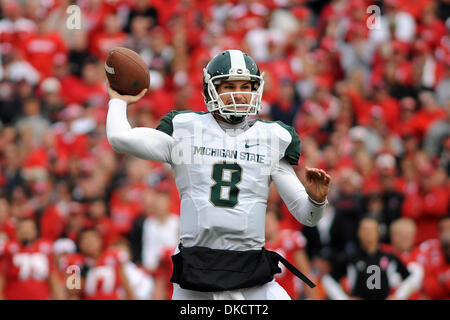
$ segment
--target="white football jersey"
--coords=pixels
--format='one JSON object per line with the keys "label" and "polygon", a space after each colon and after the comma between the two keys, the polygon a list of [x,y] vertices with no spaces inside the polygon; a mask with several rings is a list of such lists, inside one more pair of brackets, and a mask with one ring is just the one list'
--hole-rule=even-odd
{"label": "white football jersey", "polygon": [[185,247],[203,246],[215,249],[240,250],[261,249],[265,242],[265,218],[271,171],[284,157],[290,164],[297,164],[300,153],[300,141],[294,129],[280,122],[275,122],[256,120],[250,128],[236,135],[231,135],[221,128],[211,113],[187,112],[172,111],[163,118],[157,129],[173,137],[175,141],[170,158],[177,186],[181,199],[180,228],[180,240]]}

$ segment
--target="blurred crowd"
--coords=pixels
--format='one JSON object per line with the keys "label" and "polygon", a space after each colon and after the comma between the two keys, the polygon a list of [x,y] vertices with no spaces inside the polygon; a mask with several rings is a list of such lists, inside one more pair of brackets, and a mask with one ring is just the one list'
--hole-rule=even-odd
{"label": "blurred crowd", "polygon": [[[327,212],[316,228],[303,227],[292,217],[274,188],[269,197],[267,220],[267,247],[286,255],[320,285],[316,291],[305,288],[284,272],[276,277],[294,299],[371,298],[370,293],[358,294],[352,274],[338,271],[353,260],[348,258],[381,251],[381,269],[388,270],[392,261],[406,266],[394,272],[397,277],[388,275],[390,292],[381,298],[414,299],[450,299],[450,3],[446,0],[103,0],[1,0],[0,15],[0,298],[65,299],[170,299],[171,255],[178,242],[179,199],[170,167],[114,152],[106,140],[105,127],[108,100],[103,63],[110,48],[123,45],[139,53],[150,69],[151,87],[145,98],[128,108],[128,118],[132,126],[156,127],[161,117],[171,110],[205,110],[202,94],[203,67],[216,53],[236,47],[252,56],[264,72],[265,82],[261,119],[280,120],[294,127],[303,142],[298,175],[305,166],[325,169],[333,178]],[[80,18],[79,28],[67,20]],[[66,9],[76,4],[80,11]],[[80,274],[82,290],[76,283]]]}

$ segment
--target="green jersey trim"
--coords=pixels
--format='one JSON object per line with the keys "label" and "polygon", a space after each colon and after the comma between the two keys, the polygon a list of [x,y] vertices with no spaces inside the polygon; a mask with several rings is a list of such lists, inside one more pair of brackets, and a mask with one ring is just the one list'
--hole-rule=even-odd
{"label": "green jersey trim", "polygon": [[182,111],[172,110],[161,119],[160,123],[156,128],[156,129],[165,133],[170,136],[172,136],[173,130],[173,122],[172,122],[175,116],[179,114],[192,112],[193,113],[202,114],[206,114],[207,112],[196,111],[186,110]]}
{"label": "green jersey trim", "polygon": [[258,120],[267,123],[275,123],[279,125],[283,128],[288,131],[292,138],[290,143],[286,149],[284,154],[284,158],[292,165],[297,165],[301,154],[301,142],[297,133],[295,129],[291,126],[287,125],[281,121]]}

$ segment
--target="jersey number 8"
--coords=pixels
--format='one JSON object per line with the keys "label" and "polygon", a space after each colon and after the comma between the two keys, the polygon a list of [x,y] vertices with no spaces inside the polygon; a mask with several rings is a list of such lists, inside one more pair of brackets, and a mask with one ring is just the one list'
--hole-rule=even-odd
{"label": "jersey number 8", "polygon": [[210,189],[210,201],[214,206],[219,207],[224,207],[231,208],[235,207],[238,203],[238,197],[240,190],[237,186],[241,181],[242,173],[242,167],[235,163],[215,163],[212,168],[212,179],[216,182]]}

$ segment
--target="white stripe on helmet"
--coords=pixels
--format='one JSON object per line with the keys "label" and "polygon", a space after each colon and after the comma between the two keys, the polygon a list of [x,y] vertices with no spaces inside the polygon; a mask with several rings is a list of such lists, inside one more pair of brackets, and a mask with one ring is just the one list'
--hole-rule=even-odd
{"label": "white stripe on helmet", "polygon": [[231,62],[231,69],[239,69],[246,70],[247,68],[245,63],[244,54],[239,50],[229,50]]}

